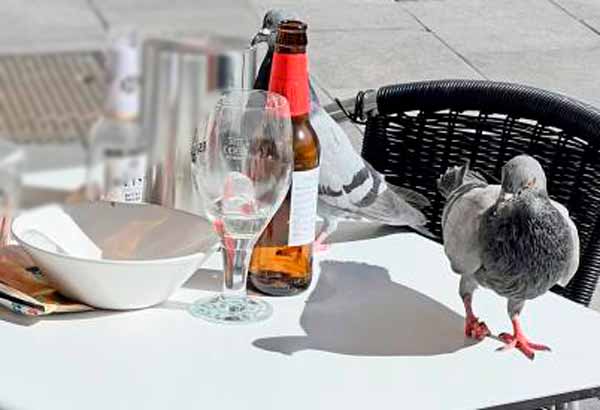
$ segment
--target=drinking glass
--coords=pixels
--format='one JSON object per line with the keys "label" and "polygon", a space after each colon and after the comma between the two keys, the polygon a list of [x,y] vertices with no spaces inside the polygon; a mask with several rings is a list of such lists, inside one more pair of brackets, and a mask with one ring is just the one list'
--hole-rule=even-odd
{"label": "drinking glass", "polygon": [[223,289],[221,295],[199,300],[189,309],[193,315],[216,323],[249,323],[264,320],[272,314],[272,307],[264,300],[247,296],[246,287],[247,274],[252,251],[257,240],[281,204],[289,189],[293,164],[292,128],[288,103],[284,97],[274,93],[257,90],[228,90],[220,97],[207,122],[205,132],[197,132],[192,145],[192,171],[194,182],[204,202],[205,211],[221,240],[224,270]]}

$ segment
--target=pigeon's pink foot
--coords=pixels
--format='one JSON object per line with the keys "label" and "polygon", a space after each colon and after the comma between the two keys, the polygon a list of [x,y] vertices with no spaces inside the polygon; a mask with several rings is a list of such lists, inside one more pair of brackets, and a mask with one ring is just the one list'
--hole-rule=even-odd
{"label": "pigeon's pink foot", "polygon": [[484,322],[479,321],[479,319],[473,315],[469,315],[465,322],[465,335],[470,338],[478,340],[482,340],[491,334],[487,326]]}
{"label": "pigeon's pink foot", "polygon": [[324,253],[330,250],[330,245],[322,243],[323,242],[317,242],[315,241],[313,245],[313,249],[315,253]]}
{"label": "pigeon's pink foot", "polygon": [[474,314],[472,308],[472,295],[466,295],[463,299],[466,314],[465,327],[465,335],[470,338],[478,340],[482,340],[491,334],[486,324],[480,321]]}
{"label": "pigeon's pink foot", "polygon": [[330,245],[328,244],[324,244],[323,242],[327,236],[323,235],[319,235],[319,237],[314,241],[313,246],[313,251],[316,253],[322,253],[326,252],[330,250]]}
{"label": "pigeon's pink foot", "polygon": [[549,347],[544,345],[530,342],[523,333],[521,329],[517,318],[513,318],[514,335],[503,333],[498,336],[506,344],[497,350],[505,351],[514,348],[519,350],[527,357],[532,360],[535,358],[535,351],[552,351]]}

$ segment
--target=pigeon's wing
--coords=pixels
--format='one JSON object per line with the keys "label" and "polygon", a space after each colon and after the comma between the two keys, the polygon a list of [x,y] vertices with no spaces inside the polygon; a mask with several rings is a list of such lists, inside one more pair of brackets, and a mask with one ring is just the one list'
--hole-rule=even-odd
{"label": "pigeon's wing", "polygon": [[572,220],[566,207],[559,203],[554,201],[551,201],[555,208],[558,209],[561,214],[567,223],[570,235],[573,245],[573,252],[567,269],[562,276],[558,283],[560,285],[564,287],[567,286],[579,267],[580,251],[580,245],[578,232],[577,228]]}
{"label": "pigeon's wing", "polygon": [[426,220],[423,214],[408,202],[427,203],[426,199],[417,193],[413,193],[405,199],[401,194],[402,190],[396,191],[389,189],[383,177],[355,151],[343,129],[320,107],[313,107],[310,118],[312,126],[318,134],[321,146],[321,166],[319,184],[320,199],[329,205],[345,211],[349,214],[354,214],[369,220],[391,225],[400,225],[419,226],[425,224]]}
{"label": "pigeon's wing", "polygon": [[[418,209],[422,209],[427,207],[431,205],[430,201],[423,195],[413,190],[391,184],[386,181],[387,188],[394,192],[398,196],[400,197],[411,205]],[[366,166],[372,167],[369,163],[365,162]]]}
{"label": "pigeon's wing", "polygon": [[500,192],[500,186],[496,185],[478,186],[473,184],[471,189],[459,191],[449,199],[444,210],[443,233],[444,250],[451,263],[452,269],[458,274],[473,274],[481,268],[482,264],[481,254],[482,252],[479,233],[482,216],[496,201]]}
{"label": "pigeon's wing", "polygon": [[337,192],[342,191],[345,185],[354,187],[362,182],[369,177],[369,173],[365,168],[364,161],[353,148],[347,136],[342,128],[326,113],[322,107],[313,104],[310,116],[310,120],[311,124],[318,136],[321,148],[321,160],[320,185],[324,186]]}

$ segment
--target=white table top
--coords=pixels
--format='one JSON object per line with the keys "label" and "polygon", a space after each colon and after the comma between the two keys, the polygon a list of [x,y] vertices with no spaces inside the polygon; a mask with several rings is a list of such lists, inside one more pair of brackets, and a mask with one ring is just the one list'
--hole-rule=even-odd
{"label": "white table top", "polygon": [[[302,295],[288,298],[269,298],[274,307],[274,317],[258,325],[228,326],[211,324],[192,317],[185,310],[189,303],[220,288],[219,259],[218,254],[164,305],[142,311],[122,312],[95,312],[29,319],[4,311],[0,312],[0,338],[2,345],[0,408],[5,409],[270,409],[362,409],[366,408],[469,409],[521,401],[599,386],[600,315],[550,293],[526,305],[522,326],[534,341],[550,344],[554,352],[540,352],[532,363],[518,351],[495,352],[500,342],[489,338],[475,345],[463,338],[463,307],[457,293],[458,278],[451,273],[440,245],[411,233],[394,233],[369,239],[374,227],[350,225],[345,233],[355,241],[336,243],[329,252],[314,261],[318,272],[311,289]],[[483,289],[475,295],[474,309],[495,333],[511,330],[504,300]]]}
{"label": "white table top", "polygon": [[[175,409],[198,408],[235,409],[280,409],[361,408],[467,409],[512,403],[600,387],[599,356],[595,352],[600,344],[600,315],[551,293],[525,305],[523,328],[533,341],[550,344],[554,352],[540,352],[533,363],[518,352],[495,352],[500,342],[489,338],[477,345],[463,338],[463,307],[457,293],[458,277],[452,274],[440,245],[414,234],[378,229],[372,225],[348,224],[335,235],[339,242],[315,261],[316,277],[310,290],[293,298],[269,298],[274,307],[274,316],[265,323],[246,326],[219,326],[191,317],[185,309],[196,299],[220,290],[220,257],[216,256],[165,304],[147,310],[127,312],[95,312],[30,319],[0,309],[0,339],[2,343],[0,409]],[[24,184],[47,197],[49,192],[67,192],[79,188],[85,174],[82,168],[27,173]],[[504,300],[484,289],[475,294],[475,312],[497,333],[511,330]]]}

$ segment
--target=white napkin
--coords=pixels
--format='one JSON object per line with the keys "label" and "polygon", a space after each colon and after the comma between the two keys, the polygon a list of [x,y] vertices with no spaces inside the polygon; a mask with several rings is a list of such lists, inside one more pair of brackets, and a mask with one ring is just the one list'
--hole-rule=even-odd
{"label": "white napkin", "polygon": [[102,259],[102,250],[88,237],[71,217],[58,205],[46,205],[29,211],[31,223],[22,234],[22,239],[34,246],[38,247],[51,252],[57,252],[72,256],[93,259]]}

